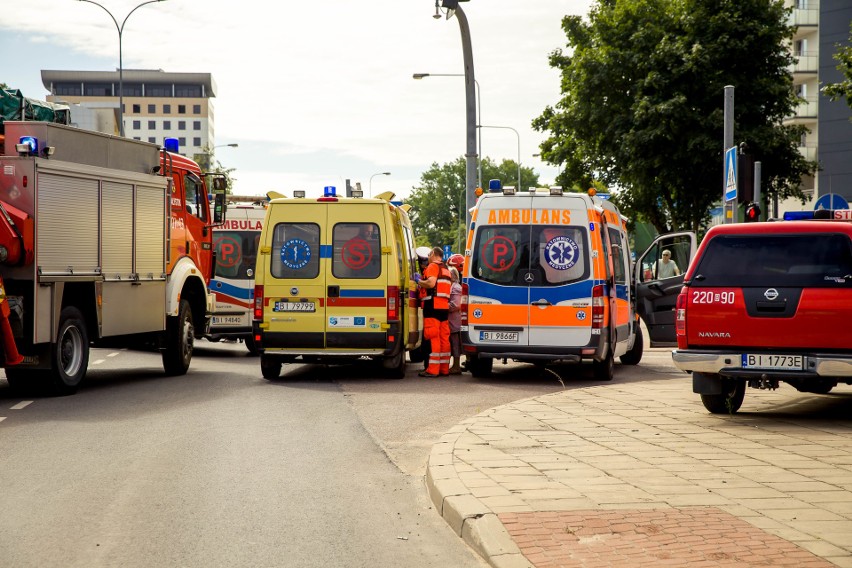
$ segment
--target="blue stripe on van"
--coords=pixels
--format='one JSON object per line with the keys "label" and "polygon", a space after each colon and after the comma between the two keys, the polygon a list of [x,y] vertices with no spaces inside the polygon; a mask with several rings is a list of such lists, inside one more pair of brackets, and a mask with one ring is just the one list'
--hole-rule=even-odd
{"label": "blue stripe on van", "polygon": [[333,254],[333,245],[320,245],[320,258],[332,258]]}
{"label": "blue stripe on van", "polygon": [[585,280],[576,283],[559,286],[533,287],[529,288],[525,286],[504,286],[492,284],[471,278],[467,279],[469,295],[493,299],[505,304],[527,304],[530,300],[530,296],[534,300],[544,299],[554,304],[568,300],[587,298],[591,297],[595,280]]}
{"label": "blue stripe on van", "polygon": [[384,290],[380,289],[340,289],[340,297],[353,298],[383,298],[385,294]]}
{"label": "blue stripe on van", "polygon": [[[218,280],[215,279],[210,281],[209,290],[227,295],[234,298],[249,301],[253,299],[254,293],[253,287],[241,287]],[[246,280],[247,285],[253,281]]]}

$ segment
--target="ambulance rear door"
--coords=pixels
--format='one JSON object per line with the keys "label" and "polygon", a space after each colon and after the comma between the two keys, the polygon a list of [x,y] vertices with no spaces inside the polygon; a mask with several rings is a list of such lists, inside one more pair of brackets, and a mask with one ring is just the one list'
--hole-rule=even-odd
{"label": "ambulance rear door", "polygon": [[394,235],[386,233],[389,229],[385,217],[385,204],[355,200],[328,207],[327,229],[331,244],[330,268],[326,276],[326,347],[350,350],[384,350],[387,342],[387,301],[388,285],[393,286],[395,296],[399,296],[398,282],[388,283],[389,265]]}
{"label": "ambulance rear door", "polygon": [[532,199],[528,269],[521,277],[528,286],[529,310],[529,346],[582,346],[589,343],[591,332],[591,302],[592,290],[589,225],[585,201],[568,196],[537,196]]}
{"label": "ambulance rear door", "polygon": [[[331,256],[330,246],[321,245],[322,232],[326,226],[327,207],[309,201],[301,202],[294,200],[285,205],[275,204],[267,219],[272,235],[270,265],[264,292],[269,325],[267,332],[271,341],[269,346],[281,346],[287,349],[321,349],[325,347],[326,297],[325,264]],[[286,215],[277,215],[277,211],[286,206]]]}

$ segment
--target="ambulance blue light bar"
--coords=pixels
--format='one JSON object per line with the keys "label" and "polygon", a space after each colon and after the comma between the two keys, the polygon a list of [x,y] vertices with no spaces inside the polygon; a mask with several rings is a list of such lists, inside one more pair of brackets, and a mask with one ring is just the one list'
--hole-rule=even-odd
{"label": "ambulance blue light bar", "polygon": [[810,220],[814,219],[814,211],[791,211],[789,212],[785,212],[783,216],[783,220],[787,221],[800,220]]}
{"label": "ambulance blue light bar", "polygon": [[501,192],[502,190],[502,182],[498,179],[493,179],[489,181],[489,192]]}
{"label": "ambulance blue light bar", "polygon": [[179,153],[179,140],[176,138],[164,138],[164,149],[169,152],[174,153]]}
{"label": "ambulance blue light bar", "polygon": [[336,186],[324,186],[323,197],[318,198],[317,201],[322,202],[334,202],[338,201],[338,197],[336,195]]}
{"label": "ambulance blue light bar", "polygon": [[38,154],[39,146],[37,138],[32,136],[24,136],[19,138],[19,142],[16,146],[16,151],[19,153]]}

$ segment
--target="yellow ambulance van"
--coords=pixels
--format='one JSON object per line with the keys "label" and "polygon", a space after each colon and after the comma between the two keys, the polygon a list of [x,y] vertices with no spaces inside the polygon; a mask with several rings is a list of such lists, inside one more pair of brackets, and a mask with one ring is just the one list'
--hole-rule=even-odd
{"label": "yellow ambulance van", "polygon": [[413,278],[418,269],[411,223],[405,209],[392,201],[394,195],[389,192],[373,198],[349,197],[338,197],[334,187],[326,187],[321,198],[305,198],[303,192],[294,192],[294,198],[273,199],[269,203],[261,232],[255,278],[253,319],[255,342],[259,350],[262,375],[269,380],[279,377],[283,363],[346,363],[365,357],[379,361],[390,376],[401,378],[405,374],[406,352],[419,346],[423,322]]}
{"label": "yellow ambulance van", "polygon": [[497,180],[492,180],[488,192],[482,195],[473,209],[463,273],[462,340],[470,371],[475,377],[491,374],[494,359],[511,360],[542,365],[555,362],[591,363],[595,377],[602,380],[612,380],[616,356],[625,364],[637,364],[642,356],[643,340],[631,287],[630,254],[625,220],[613,204],[593,195],[563,192],[560,188],[537,189],[521,192],[502,187]]}

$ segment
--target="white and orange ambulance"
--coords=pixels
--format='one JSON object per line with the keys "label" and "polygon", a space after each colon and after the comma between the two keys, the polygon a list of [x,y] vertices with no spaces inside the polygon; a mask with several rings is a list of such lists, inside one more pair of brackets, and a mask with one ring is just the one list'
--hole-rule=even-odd
{"label": "white and orange ambulance", "polygon": [[490,191],[480,196],[474,208],[466,247],[463,279],[462,340],[470,371],[476,376],[486,376],[491,373],[494,358],[540,364],[559,362],[591,363],[596,379],[612,380],[616,356],[625,364],[637,364],[642,356],[643,340],[631,287],[629,244],[625,220],[613,203],[590,194],[565,193],[558,187],[520,192],[512,188],[502,188],[498,180],[492,180]]}

